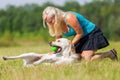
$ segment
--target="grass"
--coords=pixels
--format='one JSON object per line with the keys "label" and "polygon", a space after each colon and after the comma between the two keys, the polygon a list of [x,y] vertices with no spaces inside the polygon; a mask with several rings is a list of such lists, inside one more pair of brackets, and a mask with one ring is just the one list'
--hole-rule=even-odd
{"label": "grass", "polygon": [[[46,44],[42,44],[38,46],[27,46],[9,47],[1,47],[0,50],[0,80],[119,80],[120,70],[120,60],[117,62],[111,61],[111,60],[106,58],[106,59],[94,61],[92,62],[88,62],[82,61],[79,63],[75,63],[71,65],[63,65],[59,66],[49,65],[51,66],[40,65],[33,67],[28,67],[30,68],[23,67],[22,60],[18,59],[19,60],[4,61],[2,60],[2,56],[18,55],[23,53],[30,52],[42,53],[46,53],[50,51],[50,47]],[[119,51],[120,53],[119,47],[120,49],[120,42],[111,42],[110,46],[106,48],[100,50],[100,52],[109,50],[113,48],[115,48],[118,52],[118,56],[120,56]]]}

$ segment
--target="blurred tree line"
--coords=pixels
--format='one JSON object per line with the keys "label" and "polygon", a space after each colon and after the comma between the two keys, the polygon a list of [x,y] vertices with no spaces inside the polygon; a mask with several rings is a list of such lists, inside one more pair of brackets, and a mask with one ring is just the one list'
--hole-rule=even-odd
{"label": "blurred tree line", "polygon": [[43,28],[42,15],[43,9],[48,6],[54,6],[59,8],[65,11],[75,11],[82,14],[83,15],[87,18],[92,21],[100,27],[103,31],[106,37],[111,40],[120,40],[120,4],[120,0],[93,0],[92,2],[88,3],[84,4],[86,5],[81,5],[77,2],[76,1],[68,2],[65,3],[64,6],[59,6],[48,2],[40,6],[36,4],[32,4],[19,7],[10,6],[10,5],[5,9],[1,9],[0,12],[0,40],[4,40],[13,41],[16,39],[37,40],[42,40],[47,41],[51,38],[48,33],[48,30]]}

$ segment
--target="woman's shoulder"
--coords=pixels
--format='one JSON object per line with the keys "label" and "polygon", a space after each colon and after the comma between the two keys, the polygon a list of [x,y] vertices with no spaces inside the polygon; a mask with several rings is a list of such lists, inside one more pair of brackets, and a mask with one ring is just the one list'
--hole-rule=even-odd
{"label": "woman's shoulder", "polygon": [[83,18],[83,15],[79,13],[70,11],[69,11],[65,13],[65,18],[68,19],[68,20],[72,18],[72,19],[75,18]]}
{"label": "woman's shoulder", "polygon": [[76,15],[72,13],[74,12],[66,12],[65,15],[65,19],[68,21],[73,19],[76,18]]}

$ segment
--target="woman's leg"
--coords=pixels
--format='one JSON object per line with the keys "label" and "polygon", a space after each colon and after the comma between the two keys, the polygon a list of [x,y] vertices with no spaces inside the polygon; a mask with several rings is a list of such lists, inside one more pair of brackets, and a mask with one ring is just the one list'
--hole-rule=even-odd
{"label": "woman's leg", "polygon": [[92,50],[85,50],[87,51],[83,51],[81,54],[82,58],[83,58],[87,61],[91,61],[91,59],[93,56],[94,55],[94,51]]}
{"label": "woman's leg", "polygon": [[118,60],[117,56],[117,52],[113,49],[114,50],[111,50],[107,52],[100,53],[94,54],[95,52],[96,51],[92,50],[83,51],[81,55],[85,60],[90,61],[104,58],[108,58],[107,57],[113,60]]}

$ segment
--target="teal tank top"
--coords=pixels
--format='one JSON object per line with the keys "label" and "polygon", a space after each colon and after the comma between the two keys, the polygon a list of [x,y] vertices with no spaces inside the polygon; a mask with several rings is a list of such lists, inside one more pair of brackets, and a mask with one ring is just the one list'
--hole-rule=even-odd
{"label": "teal tank top", "polygon": [[[75,12],[70,12],[71,13],[75,15],[77,17],[78,21],[82,28],[83,32],[83,37],[90,33],[92,30],[93,32],[94,27],[95,29],[95,24],[85,18],[80,14]],[[76,34],[76,33],[72,27],[67,23],[66,19],[66,15],[68,12],[66,13],[65,14],[64,19],[66,23],[66,24],[69,28],[69,31],[68,32],[63,34],[63,36],[67,37],[71,36],[75,36]]]}

